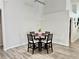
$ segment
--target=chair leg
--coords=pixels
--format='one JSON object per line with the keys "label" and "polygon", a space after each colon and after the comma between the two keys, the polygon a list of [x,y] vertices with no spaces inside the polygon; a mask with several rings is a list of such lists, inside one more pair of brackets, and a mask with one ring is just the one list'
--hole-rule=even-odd
{"label": "chair leg", "polygon": [[34,54],[35,45],[33,44],[32,54]]}
{"label": "chair leg", "polygon": [[28,47],[27,51],[29,52],[29,45],[28,43]]}
{"label": "chair leg", "polygon": [[48,45],[46,45],[47,49],[46,47],[47,51],[47,53],[49,53],[48,50]]}
{"label": "chair leg", "polygon": [[34,49],[33,47],[32,54],[34,54]]}
{"label": "chair leg", "polygon": [[47,48],[47,55],[49,53]]}
{"label": "chair leg", "polygon": [[51,42],[51,50],[53,53],[53,46]]}

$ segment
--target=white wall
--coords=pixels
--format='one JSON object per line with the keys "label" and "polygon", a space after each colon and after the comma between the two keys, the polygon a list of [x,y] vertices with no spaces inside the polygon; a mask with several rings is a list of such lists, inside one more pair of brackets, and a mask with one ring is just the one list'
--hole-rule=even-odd
{"label": "white wall", "polygon": [[69,11],[71,10],[71,0],[66,0],[66,10]]}
{"label": "white wall", "polygon": [[[41,25],[43,29],[44,30],[48,30],[54,33],[54,36],[53,41],[56,43],[68,46],[69,44],[69,13],[70,12],[66,11],[66,0],[53,0],[47,1],[47,4],[44,9],[43,12],[44,12],[43,16],[41,16],[42,14],[42,7],[43,7],[45,6],[39,5],[41,4],[36,5],[32,5],[35,3],[29,4],[31,0],[30,1],[28,0],[5,0],[3,6],[5,7],[3,8],[5,13],[4,12],[3,23],[3,27],[4,25],[3,29],[6,29],[2,31],[4,31],[4,48],[5,50],[11,48],[25,44],[27,44],[26,33],[32,30],[36,30],[40,27],[38,26]],[[38,8],[39,6],[40,8],[40,9]],[[35,7],[36,6],[38,7]],[[44,18],[41,18],[42,17]]]}
{"label": "white wall", "polygon": [[79,17],[79,2],[77,2],[77,17]]}
{"label": "white wall", "polygon": [[69,37],[69,21],[68,12],[64,11],[64,12],[53,13],[43,16],[45,17],[43,21],[42,21],[44,28],[43,26],[43,30],[44,30],[47,31],[45,30],[51,31],[54,35],[53,42],[59,44],[67,46],[69,45],[69,39],[68,41]]}
{"label": "white wall", "polygon": [[[43,30],[44,31],[49,30],[47,31],[51,31],[54,35],[53,42],[59,44],[67,46],[69,46],[69,10],[68,12],[69,8],[69,5],[68,7],[69,3],[66,3],[69,1],[63,0],[46,0],[46,4],[47,4],[44,9],[44,13],[43,20],[41,22]],[[68,4],[68,5],[67,6],[67,4]]]}
{"label": "white wall", "polygon": [[0,0],[0,10],[2,7],[2,0]]}
{"label": "white wall", "polygon": [[5,25],[5,35],[4,46],[4,50],[18,46],[25,44],[27,44],[27,41],[26,36],[27,32],[33,30],[37,30],[39,22],[41,18],[40,19],[40,14],[38,14],[38,7],[37,10],[31,5],[30,4],[26,4],[28,3],[27,0],[8,0],[4,2],[5,4],[5,11],[4,9],[5,13],[4,21]]}
{"label": "white wall", "polygon": [[79,0],[70,0],[73,2],[79,2]]}
{"label": "white wall", "polygon": [[46,4],[48,5],[45,6],[44,13],[47,14],[51,13],[60,12],[66,10],[66,0],[45,0],[47,1]]}

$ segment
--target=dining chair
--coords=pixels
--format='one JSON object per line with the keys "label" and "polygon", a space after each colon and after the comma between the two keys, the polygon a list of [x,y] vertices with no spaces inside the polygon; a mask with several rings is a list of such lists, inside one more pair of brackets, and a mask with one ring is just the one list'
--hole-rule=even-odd
{"label": "dining chair", "polygon": [[47,51],[47,53],[49,53],[48,50],[50,47],[52,52],[53,52],[53,45],[52,44],[53,34],[48,34],[48,35],[47,39],[45,43],[45,47]]}
{"label": "dining chair", "polygon": [[43,41],[45,44],[48,36],[49,33],[50,35],[50,32],[48,31],[44,31],[46,32],[41,35],[45,36],[45,39],[44,37],[42,41]]}
{"label": "dining chair", "polygon": [[31,34],[27,34],[28,42],[28,51],[29,53],[29,48],[33,49],[32,50],[32,54],[34,54],[34,49],[35,51],[36,45],[38,43],[35,43]]}
{"label": "dining chair", "polygon": [[45,37],[42,39],[42,43],[44,44],[42,44],[43,48],[46,48],[45,44],[47,40],[48,34],[50,34],[50,32],[48,31],[44,31],[46,32],[41,34]]}
{"label": "dining chair", "polygon": [[32,37],[34,41],[34,43],[38,43],[38,40],[35,38],[36,34],[34,31],[31,31],[30,34]]}

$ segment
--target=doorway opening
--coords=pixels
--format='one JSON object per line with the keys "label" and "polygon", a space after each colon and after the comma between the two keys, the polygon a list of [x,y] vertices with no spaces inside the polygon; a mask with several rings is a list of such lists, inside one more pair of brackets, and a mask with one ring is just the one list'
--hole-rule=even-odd
{"label": "doorway opening", "polygon": [[69,32],[69,47],[71,47],[78,48],[79,44],[79,27],[78,29],[79,25],[78,20],[79,19],[71,17],[70,19]]}

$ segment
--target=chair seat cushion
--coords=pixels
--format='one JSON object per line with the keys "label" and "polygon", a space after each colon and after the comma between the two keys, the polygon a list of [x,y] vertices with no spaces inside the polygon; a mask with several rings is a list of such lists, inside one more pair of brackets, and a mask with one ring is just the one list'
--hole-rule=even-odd
{"label": "chair seat cushion", "polygon": [[29,43],[36,43],[38,42],[38,40],[34,40],[34,42],[33,41],[29,41]]}
{"label": "chair seat cushion", "polygon": [[[47,43],[46,40],[42,40],[42,42]],[[51,41],[48,41],[49,44]]]}

